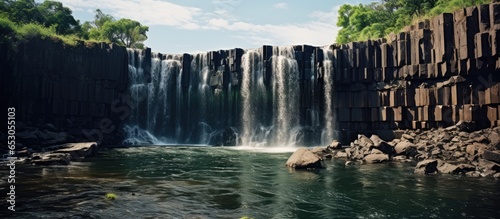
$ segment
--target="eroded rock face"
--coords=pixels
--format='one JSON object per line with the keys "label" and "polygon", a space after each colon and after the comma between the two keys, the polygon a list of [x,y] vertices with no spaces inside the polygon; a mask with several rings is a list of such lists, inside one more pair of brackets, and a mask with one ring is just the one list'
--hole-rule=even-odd
{"label": "eroded rock face", "polygon": [[305,148],[300,148],[294,152],[286,162],[286,166],[297,169],[322,168],[323,167],[322,162],[322,158],[311,151]]}

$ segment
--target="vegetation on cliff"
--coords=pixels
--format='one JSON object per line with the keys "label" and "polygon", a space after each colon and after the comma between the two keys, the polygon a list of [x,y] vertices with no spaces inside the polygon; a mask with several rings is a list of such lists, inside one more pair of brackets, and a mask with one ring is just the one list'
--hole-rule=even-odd
{"label": "vegetation on cliff", "polygon": [[45,37],[58,38],[69,44],[75,44],[77,40],[96,41],[101,41],[113,43],[127,47],[140,48],[144,46],[142,42],[147,39],[146,32],[150,29],[136,21],[124,18],[116,20],[110,15],[105,14],[97,8],[96,13],[95,20],[91,22],[85,22],[82,24],[73,17],[71,9],[64,7],[61,2],[47,0],[42,3],[37,3],[33,0],[2,0],[0,4],[0,44],[12,42],[12,40],[21,40],[36,37],[47,38]]}
{"label": "vegetation on cliff", "polygon": [[490,0],[379,0],[381,1],[365,5],[361,4],[357,5],[343,4],[338,11],[339,14],[337,26],[342,28],[339,32],[335,42],[341,44],[345,43],[385,37],[392,32],[398,32],[405,26],[410,25],[415,20],[427,17],[431,17],[442,13],[455,11],[461,8],[492,2]]}

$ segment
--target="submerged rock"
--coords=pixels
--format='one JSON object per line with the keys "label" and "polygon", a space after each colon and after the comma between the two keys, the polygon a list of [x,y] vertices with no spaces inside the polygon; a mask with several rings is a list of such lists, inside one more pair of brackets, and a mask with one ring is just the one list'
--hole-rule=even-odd
{"label": "submerged rock", "polygon": [[305,148],[300,148],[294,152],[286,162],[286,166],[297,169],[319,168],[322,168],[322,158],[309,150]]}

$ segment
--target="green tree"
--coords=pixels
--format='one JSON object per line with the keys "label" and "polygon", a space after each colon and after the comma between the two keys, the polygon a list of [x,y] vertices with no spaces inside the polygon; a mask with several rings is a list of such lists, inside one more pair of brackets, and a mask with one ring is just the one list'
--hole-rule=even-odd
{"label": "green tree", "polygon": [[3,17],[9,18],[12,22],[17,23],[25,24],[34,22],[36,23],[43,24],[44,18],[38,7],[38,4],[33,0],[2,0],[0,3],[0,12]]}
{"label": "green tree", "polygon": [[338,12],[339,16],[337,26],[341,28],[338,33],[336,43],[346,43],[354,41],[364,41],[364,40],[384,37],[392,32],[396,32],[400,30],[405,26],[409,25],[416,19],[426,16],[432,16],[447,12],[452,12],[458,9],[475,5],[488,3],[493,0],[380,0],[380,2],[372,3],[365,5],[353,5],[345,4],[341,6]]}
{"label": "green tree", "polygon": [[111,42],[128,47],[136,48],[140,48],[144,45],[141,43],[147,39],[146,33],[149,29],[149,27],[141,25],[139,22],[133,20],[127,19],[121,19],[115,22],[108,21],[103,24],[101,36],[110,41]]}
{"label": "green tree", "polygon": [[43,16],[44,20],[43,24],[47,27],[55,26],[55,29],[58,34],[64,35],[77,33],[80,29],[79,21],[75,20],[72,15],[72,11],[68,8],[63,6],[62,2],[50,1],[46,0],[41,4],[39,6],[39,10]]}

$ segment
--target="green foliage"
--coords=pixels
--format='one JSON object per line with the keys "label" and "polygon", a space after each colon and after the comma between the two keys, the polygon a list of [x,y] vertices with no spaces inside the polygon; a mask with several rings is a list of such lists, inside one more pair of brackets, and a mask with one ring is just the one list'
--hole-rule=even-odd
{"label": "green foliage", "polygon": [[78,21],[74,19],[72,15],[72,11],[68,8],[63,6],[61,2],[51,1],[46,0],[41,4],[38,7],[43,16],[44,20],[43,24],[47,27],[55,26],[56,32],[64,35],[77,33],[80,29],[80,25]]}
{"label": "green foliage", "polygon": [[[46,0],[42,3],[38,3],[33,0],[0,0],[0,39],[4,42],[17,38],[20,39],[26,39],[34,37],[50,37],[60,39],[71,45],[75,45],[77,40],[103,41],[117,44],[128,47],[141,48],[144,46],[143,42],[147,39],[146,32],[150,29],[136,21],[128,19],[121,19],[117,21],[110,15],[104,13],[99,9],[96,10],[96,14],[93,22],[85,22],[82,24],[72,16],[72,11],[68,8],[63,6],[61,2]],[[14,38],[10,35],[16,35]]]}
{"label": "green foliage", "polygon": [[410,25],[415,19],[432,16],[447,12],[452,12],[462,8],[491,2],[491,0],[382,0],[379,2],[366,5],[353,5],[345,4],[341,6],[338,12],[339,14],[337,26],[342,27],[337,36],[336,42],[341,44],[356,41],[364,41],[370,39],[382,38],[392,32],[398,32],[405,26]]}
{"label": "green foliage", "polygon": [[107,22],[103,25],[101,35],[105,39],[111,42],[128,47],[136,48],[137,46],[136,44],[141,42],[147,39],[146,32],[150,29],[146,26],[142,26],[139,22],[133,20],[127,19],[121,19],[115,22]]}
{"label": "green foliage", "polygon": [[44,38],[54,36],[56,35],[55,29],[54,27],[50,28],[46,28],[46,27],[39,24],[33,23],[29,23],[21,26],[17,29],[17,32],[19,36],[23,39],[27,39],[37,37]]}

